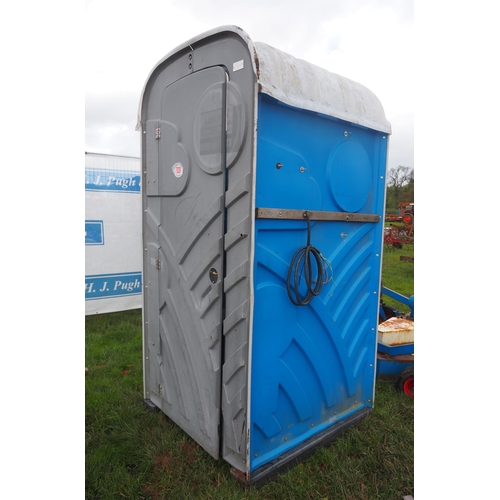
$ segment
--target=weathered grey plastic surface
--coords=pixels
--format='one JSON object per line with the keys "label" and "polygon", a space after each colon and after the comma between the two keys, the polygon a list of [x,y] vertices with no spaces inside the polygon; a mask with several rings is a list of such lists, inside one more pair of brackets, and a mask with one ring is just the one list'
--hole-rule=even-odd
{"label": "weathered grey plastic surface", "polygon": [[[141,106],[144,209],[144,282],[147,287],[144,299],[145,396],[156,405],[215,457],[221,453],[228,462],[244,472],[246,457],[246,427],[250,249],[255,80],[248,46],[238,34],[225,32],[178,50],[155,68],[146,85]],[[227,112],[227,146],[221,140]],[[182,174],[176,177],[172,167],[182,165]],[[222,429],[220,440],[218,429],[219,423]]]}

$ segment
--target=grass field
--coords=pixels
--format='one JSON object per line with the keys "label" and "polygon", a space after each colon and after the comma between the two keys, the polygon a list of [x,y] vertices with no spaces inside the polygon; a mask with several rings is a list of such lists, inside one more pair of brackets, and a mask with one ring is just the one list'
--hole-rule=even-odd
{"label": "grass field", "polygon": [[[399,249],[388,245],[384,245],[382,269],[382,282],[383,286],[395,291],[407,297],[409,297],[414,294],[414,263],[399,259],[402,257],[414,257],[414,244],[404,244],[403,248]],[[391,306],[398,308],[401,312],[409,312],[409,307],[402,304],[389,297],[383,297],[384,302]]]}
{"label": "grass field", "polygon": [[[318,450],[313,456],[261,488],[245,490],[230,474],[230,466],[222,460],[216,461],[163,414],[149,412],[143,404],[141,310],[86,317],[86,386],[85,390],[86,498],[103,500],[121,498],[133,500],[144,499],[257,499],[400,500],[406,495],[413,495],[413,400],[395,390],[393,382],[378,381],[376,385],[376,400],[372,414],[328,447]],[[413,255],[413,249],[384,248],[383,284],[408,296],[413,293],[413,264],[399,260],[399,255]]]}

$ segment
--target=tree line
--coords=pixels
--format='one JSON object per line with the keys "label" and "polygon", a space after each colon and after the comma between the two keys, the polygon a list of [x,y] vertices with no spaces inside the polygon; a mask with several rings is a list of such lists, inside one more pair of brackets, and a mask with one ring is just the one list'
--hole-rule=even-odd
{"label": "tree line", "polygon": [[396,168],[392,168],[388,170],[387,175],[386,211],[386,213],[397,213],[398,209],[398,204],[401,202],[414,202],[414,169],[407,166],[401,166],[401,165]]}

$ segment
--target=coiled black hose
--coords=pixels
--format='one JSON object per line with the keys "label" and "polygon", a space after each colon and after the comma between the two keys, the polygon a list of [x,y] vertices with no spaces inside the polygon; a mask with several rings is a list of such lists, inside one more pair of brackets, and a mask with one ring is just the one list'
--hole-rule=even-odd
{"label": "coiled black hose", "polygon": [[[310,244],[310,234],[311,232],[309,215],[306,211],[307,225],[307,245],[297,250],[293,257],[288,271],[287,280],[287,289],[288,295],[292,303],[297,306],[304,306],[309,304],[315,296],[319,295],[322,289],[323,283],[323,260],[320,251]],[[307,292],[304,298],[301,297],[299,292],[300,274],[300,266],[303,261],[304,278],[307,288]],[[312,261],[316,260],[317,270],[317,276],[315,280],[313,277],[313,270]],[[293,272],[294,280],[293,290],[295,297],[292,294],[291,277]]]}

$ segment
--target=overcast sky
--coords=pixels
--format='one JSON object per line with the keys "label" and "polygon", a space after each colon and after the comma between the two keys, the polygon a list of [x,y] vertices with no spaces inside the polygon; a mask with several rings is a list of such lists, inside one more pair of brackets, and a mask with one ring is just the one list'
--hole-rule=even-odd
{"label": "overcast sky", "polygon": [[253,41],[264,42],[299,58],[361,83],[377,95],[392,126],[389,155],[389,168],[402,165],[414,168],[414,47],[413,0],[310,0],[299,2],[287,0],[209,0],[86,0],[85,44],[86,66],[86,103],[85,151],[140,157],[139,133],[135,131],[140,94],[150,71],[160,59],[177,46],[195,36],[221,25],[237,25],[246,31]]}

